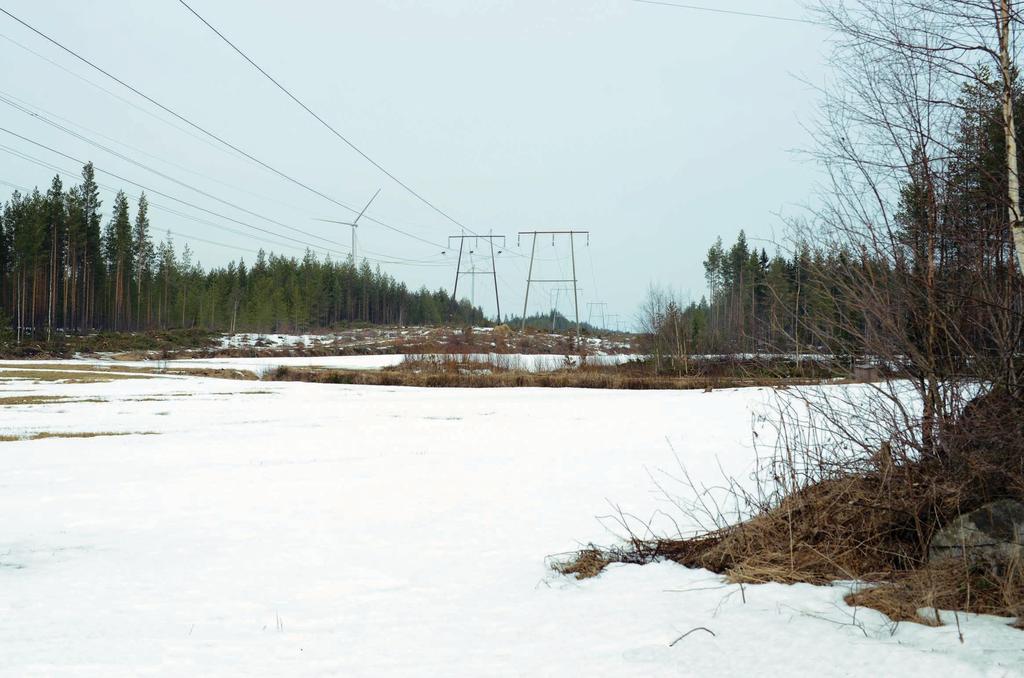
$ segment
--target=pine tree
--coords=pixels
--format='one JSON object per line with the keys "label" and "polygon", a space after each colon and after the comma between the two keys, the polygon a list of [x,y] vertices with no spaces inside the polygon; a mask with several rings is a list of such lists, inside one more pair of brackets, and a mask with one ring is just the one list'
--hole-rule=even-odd
{"label": "pine tree", "polygon": [[109,273],[112,278],[111,302],[112,322],[113,329],[123,329],[127,324],[126,320],[130,307],[130,278],[133,267],[132,244],[132,231],[127,196],[120,190],[115,198],[113,214],[105,232],[105,251]]}
{"label": "pine tree", "polygon": [[46,196],[45,215],[46,222],[45,241],[45,248],[47,252],[48,264],[46,275],[47,301],[46,321],[47,333],[51,333],[55,322],[59,305],[63,274],[66,230],[66,208],[63,187],[60,177],[56,175],[52,180],[51,187]]}
{"label": "pine tree", "polygon": [[82,174],[83,181],[80,186],[79,197],[82,208],[83,227],[81,244],[82,290],[83,297],[79,329],[96,327],[96,294],[103,287],[105,271],[101,258],[101,236],[100,227],[102,216],[99,210],[102,205],[99,195],[99,188],[96,183],[93,165],[90,161],[83,167]]}
{"label": "pine tree", "polygon": [[136,216],[132,230],[131,245],[134,260],[136,291],[136,327],[143,327],[142,314],[143,285],[148,283],[153,262],[154,252],[153,244],[149,234],[148,201],[144,192],[140,197],[138,202]]}

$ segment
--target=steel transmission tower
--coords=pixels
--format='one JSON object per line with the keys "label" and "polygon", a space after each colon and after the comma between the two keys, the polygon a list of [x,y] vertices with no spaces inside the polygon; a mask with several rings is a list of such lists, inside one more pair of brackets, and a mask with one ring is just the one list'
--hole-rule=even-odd
{"label": "steel transmission tower", "polygon": [[[453,240],[459,240],[459,250],[457,262],[457,268],[452,296],[453,303],[458,305],[457,292],[460,277],[466,275],[473,276],[475,281],[475,275],[490,275],[493,280],[498,322],[501,323],[500,300],[499,290],[497,282],[496,265],[495,240],[500,239],[501,244],[497,254],[501,254],[505,245],[505,235],[468,235],[463,234],[448,236],[448,245],[450,249]],[[470,254],[474,253],[481,239],[488,243],[492,267],[491,271],[477,271],[474,265],[473,270],[463,271],[462,266],[463,254],[466,240],[471,240]]]}
{"label": "steel transmission tower", "polygon": [[[521,231],[517,233],[520,240],[523,235],[532,236],[531,252],[524,303],[523,313],[521,321],[521,331],[525,331],[526,317],[531,283],[571,283],[574,291],[574,303],[577,340],[580,340],[580,330],[578,292],[575,260],[574,235],[586,235],[589,247],[589,231],[577,230],[535,230],[533,231]],[[551,235],[553,244],[557,236],[568,236],[569,240],[572,265],[572,279],[532,279],[532,273],[536,250],[537,235]]]}

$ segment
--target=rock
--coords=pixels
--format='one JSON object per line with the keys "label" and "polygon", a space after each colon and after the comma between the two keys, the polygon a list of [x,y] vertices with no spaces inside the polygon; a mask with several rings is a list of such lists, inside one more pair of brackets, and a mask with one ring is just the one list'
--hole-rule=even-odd
{"label": "rock", "polygon": [[951,523],[936,533],[932,538],[929,550],[929,558],[931,562],[950,558],[963,559],[966,551],[967,560],[974,565],[984,565],[1000,573],[1010,561],[1024,559],[1024,503],[1008,499],[1003,499],[983,506],[973,511],[959,516]]}

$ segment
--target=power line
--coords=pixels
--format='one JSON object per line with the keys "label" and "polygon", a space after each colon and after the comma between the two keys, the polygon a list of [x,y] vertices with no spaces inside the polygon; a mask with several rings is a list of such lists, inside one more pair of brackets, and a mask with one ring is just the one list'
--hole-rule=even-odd
{"label": "power line", "polygon": [[[258,254],[257,250],[252,250],[207,239],[178,231],[175,231],[178,235],[188,240],[192,240],[226,248],[236,251]],[[0,184],[2,184],[27,194],[31,189],[15,183],[0,178]],[[74,177],[74,174],[58,169],[59,173]],[[150,206],[156,206],[152,202]],[[168,230],[169,234],[172,231]]]}
{"label": "power line", "polygon": [[154,174],[168,181],[198,193],[203,196],[238,210],[244,213],[306,236],[336,245],[344,246],[340,242],[326,238],[317,234],[299,229],[238,205],[173,177],[136,160],[116,150],[102,144],[82,134],[68,128],[0,94],[0,101],[30,116],[63,132],[129,163]]}
{"label": "power line", "polygon": [[[22,50],[115,99],[176,130],[192,137],[237,159],[247,159],[335,204],[357,214],[357,210],[295,180],[220,138],[172,111],[171,114],[183,120],[194,129],[189,129],[175,124],[169,120],[123,97],[95,82],[15,40],[0,33],[1,38]],[[414,235],[370,215],[366,215],[367,220],[402,235],[439,248],[439,244]],[[68,48],[0,8],[0,12],[8,15],[70,54],[76,58],[84,59]],[[163,160],[169,164],[190,173],[243,192],[248,192],[225,182],[215,179],[168,161]],[[83,60],[83,62],[144,98],[150,100],[147,96],[101,69],[90,62]],[[49,115],[108,139],[105,135],[76,124],[50,112]],[[123,143],[111,140],[149,157],[155,156]],[[525,254],[509,251],[512,256],[525,258]],[[378,253],[379,256],[391,257],[395,255]],[[194,130],[202,131],[202,135],[197,134]],[[159,103],[154,102],[166,111]],[[472,233],[476,233],[467,228]]]}
{"label": "power line", "polygon": [[[237,252],[243,252],[253,254],[258,254],[260,250],[255,250],[208,239],[175,229],[167,229],[168,233],[172,233],[188,241],[194,241],[225,248]],[[218,225],[172,209],[154,202],[149,202],[150,207],[159,209],[184,218],[219,227]],[[32,190],[24,186],[0,178],[0,183],[27,194]],[[64,169],[41,162],[37,163],[46,166],[70,178],[78,178],[75,174]],[[36,161],[31,157],[4,146],[0,145],[0,149],[5,150],[32,163]],[[102,188],[112,191],[117,190],[103,184],[96,184]],[[129,197],[137,200],[138,196],[129,195]],[[232,229],[225,229],[235,233],[241,233]]]}
{"label": "power line", "polygon": [[[204,196],[250,215],[287,229],[325,242],[344,247],[343,243],[296,228],[284,223],[268,217],[226,200],[150,167],[68,128],[56,123],[37,112],[30,109],[28,104],[0,91],[0,102],[4,103],[91,145],[176,184],[194,191]],[[366,250],[370,254],[392,260],[385,263],[425,263],[420,261],[378,252]],[[109,137],[104,137],[113,142],[131,148],[130,146]],[[133,149],[157,160],[162,159],[137,149]],[[220,227],[212,222],[200,222]],[[308,245],[319,249],[323,246]],[[279,237],[289,237],[274,233]],[[68,124],[76,124],[71,121],[67,120]]]}
{"label": "power line", "polygon": [[164,124],[230,156],[236,159],[242,158],[238,154],[230,151],[226,148],[184,127],[179,126],[150,110],[126,98],[121,96],[97,83],[17,41],[6,35],[0,34],[0,38],[88,85]]}
{"label": "power line", "polygon": [[[259,227],[254,226],[228,216],[221,214],[187,201],[151,188],[105,169],[95,167],[96,170],[121,181],[128,183],[141,189],[207,213],[239,224],[258,231],[301,244],[314,249],[320,249],[326,251],[333,251],[327,248],[281,234]],[[87,162],[0,126],[0,131],[60,156],[68,160],[84,165]]]}
{"label": "power line", "polygon": [[[74,172],[68,170],[57,165],[47,162],[13,148],[0,144],[0,149],[12,155],[60,174],[72,179],[78,179],[78,175]],[[238,235],[249,238],[254,237],[250,234],[245,232],[172,209],[154,202],[150,201],[150,205],[187,219],[210,226]],[[173,200],[178,200],[170,196],[155,191],[129,181],[131,183],[144,191],[149,191],[154,194],[169,198]],[[328,254],[331,250],[317,246],[308,245],[300,241],[296,241],[307,249],[311,248],[318,249]],[[293,244],[282,243],[270,241],[264,241],[271,244],[298,249],[302,249]],[[128,181],[118,176],[96,167],[95,171],[126,181]],[[112,192],[116,192],[118,189],[114,187],[98,183],[97,185]],[[69,156],[62,154],[64,157],[72,160],[76,162],[81,162]],[[192,204],[180,201],[190,206]],[[48,150],[53,150],[48,148],[44,146]],[[209,212],[216,215],[217,213]]]}
{"label": "power line", "polygon": [[475,235],[473,231],[438,207],[367,154],[310,108],[277,80],[266,71],[215,27],[210,23],[184,0],[178,0],[183,6],[261,74],[335,136],[380,171],[424,204],[449,221]]}
{"label": "power line", "polygon": [[[27,108],[55,119],[133,152],[200,178],[257,199],[267,201],[296,212],[305,212],[309,214],[308,210],[281,201],[271,196],[238,186],[195,170],[144,150],[76,122],[4,91],[0,90],[0,98],[5,97]],[[173,126],[178,130],[190,135],[229,155],[233,158],[237,158],[237,154],[231,153],[207,140],[179,127]],[[99,88],[112,95],[165,123],[171,125],[168,121],[115,95],[107,90]],[[90,81],[82,79],[87,83],[93,85]]]}
{"label": "power line", "polygon": [[[95,167],[97,171],[156,195],[169,199],[189,207],[237,224],[253,230],[297,243],[312,249],[345,256],[344,252],[328,248],[249,224],[229,216],[208,209],[193,203],[152,188],[107,170]],[[0,126],[0,132],[3,132],[69,160],[84,165],[85,161]],[[391,264],[400,264],[413,263],[413,260],[397,261],[367,258],[378,263]],[[441,266],[446,264],[422,261],[418,263]]]}
{"label": "power line", "polygon": [[[7,146],[0,144],[0,149],[31,163],[39,165],[51,170],[72,180],[76,180],[80,177],[76,173],[44,161]],[[168,207],[155,202],[150,201],[148,206],[198,223],[215,227],[251,239],[251,235]],[[237,246],[213,241],[183,233],[175,229],[178,234],[191,239],[237,250],[255,253],[257,250],[251,250]],[[22,192],[26,195],[30,194],[32,190],[24,186],[0,179],[0,183]],[[97,186],[111,192],[115,192],[119,189],[97,182]],[[283,247],[298,249],[295,245],[283,243],[271,243],[271,241],[263,241]],[[136,200],[140,197],[129,194],[128,197]]]}
{"label": "power line", "polygon": [[[156,100],[45,33],[34,27],[0,6],[0,12],[73,57],[109,78],[155,106],[210,138],[238,153],[284,179],[334,204],[357,214],[358,210],[331,197],[306,183],[291,176],[263,161]],[[368,220],[410,238],[435,247],[442,248],[439,244],[425,239],[374,218],[367,216]]]}
{"label": "power line", "polygon": [[633,0],[634,2],[646,4],[663,6],[689,10],[720,14],[782,21],[815,25],[823,25],[818,22],[811,20],[799,18],[749,12],[678,3],[661,0]]}
{"label": "power line", "polygon": [[[249,239],[253,238],[252,234],[184,212],[152,200],[149,200],[149,206],[159,211],[163,212]],[[80,179],[78,174],[65,168],[52,164],[13,148],[0,144],[0,149],[14,156],[43,167],[73,180]],[[210,240],[184,232],[174,227],[173,232],[187,239],[235,250],[239,252],[258,253],[258,251],[239,246]],[[448,266],[443,262],[404,260],[389,261],[369,258],[373,261],[390,265],[428,267],[438,268]],[[299,247],[294,244],[279,242],[263,238],[255,241],[259,244],[267,244],[299,251],[310,249],[309,247]],[[32,190],[18,184],[0,179],[0,183],[28,194]],[[99,187],[114,193],[120,189],[103,183],[96,183]],[[327,254],[332,250],[316,247]],[[127,195],[136,200],[139,196]],[[107,173],[103,170],[96,168],[98,172]]]}

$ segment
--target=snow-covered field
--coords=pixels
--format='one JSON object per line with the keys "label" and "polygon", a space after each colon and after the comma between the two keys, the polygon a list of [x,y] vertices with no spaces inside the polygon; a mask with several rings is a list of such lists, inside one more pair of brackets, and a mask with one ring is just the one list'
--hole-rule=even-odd
{"label": "snow-covered field", "polygon": [[[556,575],[545,565],[545,556],[612,538],[594,517],[610,512],[609,501],[643,517],[663,506],[647,472],[676,464],[668,440],[697,479],[714,483],[722,471],[743,476],[752,466],[750,422],[768,399],[769,391],[627,391],[512,389],[426,389],[249,382],[165,376],[79,384],[6,379],[0,367],[0,398],[55,394],[72,400],[26,405],[0,404],[0,436],[40,433],[131,432],[152,434],[0,442],[0,674],[6,676],[681,676],[1024,676],[1024,636],[999,619],[961,615],[962,644],[953,625],[933,629],[904,623],[894,630],[880,614],[843,604],[844,587],[748,586],[744,596],[712,574],[667,563],[612,567],[598,578],[579,582]],[[672,641],[699,625],[715,634],[697,630],[670,648]]]}
{"label": "snow-covered field", "polygon": [[[501,368],[536,372],[556,370],[568,364],[576,365],[580,362],[578,356],[531,354],[506,354],[485,353],[481,354],[439,354],[409,355],[389,354],[354,356],[226,358],[190,360],[119,362],[124,365],[142,367],[158,365],[180,369],[234,369],[251,371],[257,374],[262,374],[279,366],[336,368],[341,369],[381,369],[396,366],[408,360],[448,360],[485,362]],[[639,356],[629,354],[589,356],[586,362],[596,365],[616,365],[625,363]]]}
{"label": "snow-covered field", "polygon": [[329,367],[354,370],[367,369],[381,369],[398,365],[405,361],[408,356],[396,354],[372,355],[309,357],[290,356],[284,357],[222,358],[157,360],[121,360],[102,358],[77,358],[71,361],[53,360],[0,360],[0,369],[7,368],[31,369],[34,365],[56,368],[62,365],[73,365],[80,368],[93,368],[104,370],[114,367],[121,369],[138,368],[145,371],[169,369],[180,370],[205,370],[214,369],[250,371],[259,375],[280,366],[299,367]]}

